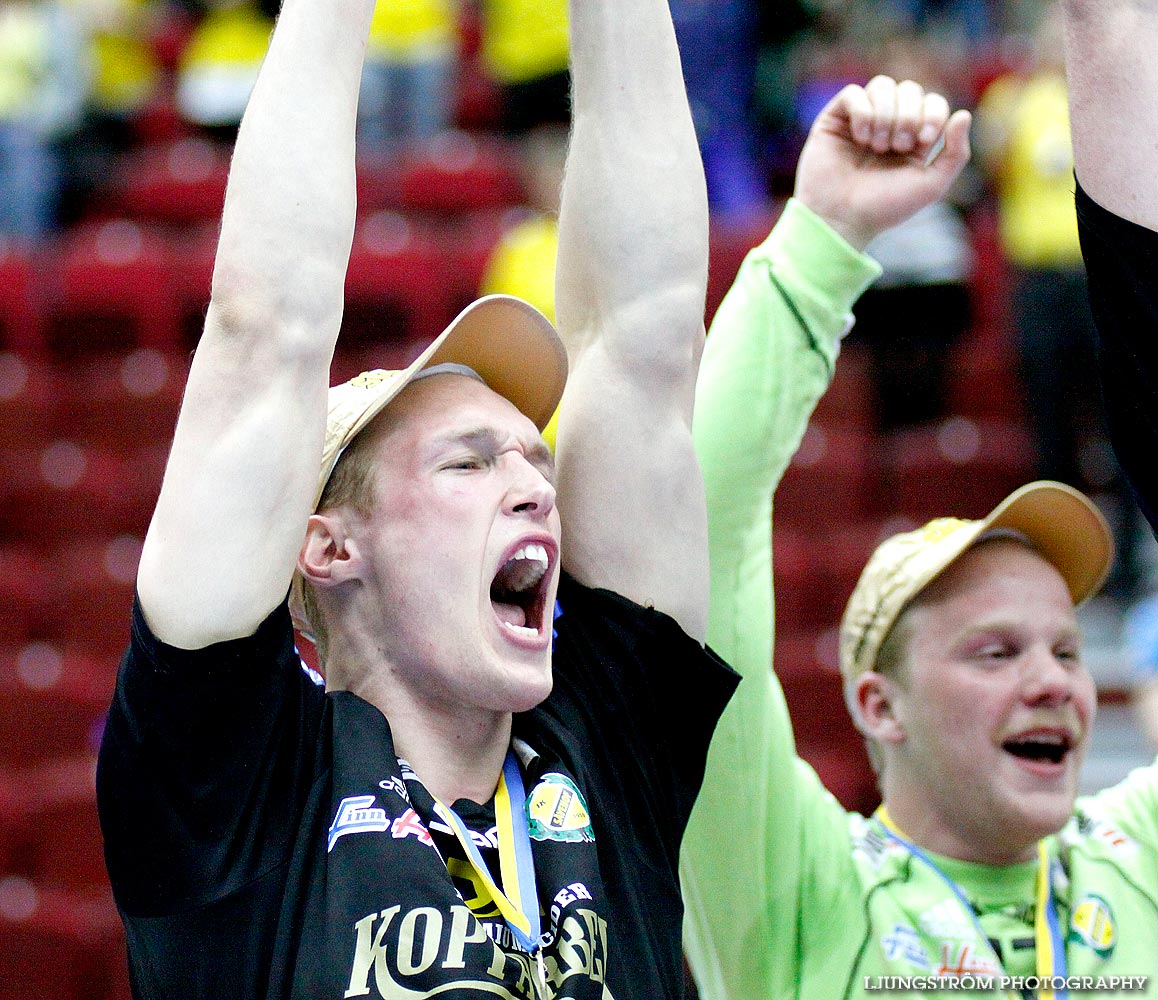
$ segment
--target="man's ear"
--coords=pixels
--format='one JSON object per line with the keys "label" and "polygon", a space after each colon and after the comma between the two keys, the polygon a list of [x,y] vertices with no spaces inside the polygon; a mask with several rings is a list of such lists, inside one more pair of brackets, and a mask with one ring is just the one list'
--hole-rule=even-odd
{"label": "man's ear", "polygon": [[881,743],[897,745],[903,742],[906,736],[903,715],[903,692],[894,679],[874,671],[866,671],[857,678],[854,692],[859,726],[864,734]]}
{"label": "man's ear", "polygon": [[352,578],[356,570],[358,550],[356,544],[349,534],[342,517],[332,514],[314,514],[309,517],[306,534],[299,554],[298,569],[304,579],[316,587],[336,586]]}

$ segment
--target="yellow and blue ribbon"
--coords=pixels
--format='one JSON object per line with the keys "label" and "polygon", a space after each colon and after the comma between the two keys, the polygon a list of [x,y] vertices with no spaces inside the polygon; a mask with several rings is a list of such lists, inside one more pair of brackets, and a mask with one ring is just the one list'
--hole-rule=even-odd
{"label": "yellow and blue ribbon", "polygon": [[464,822],[452,809],[435,798],[435,811],[454,833],[481,882],[486,887],[522,950],[533,955],[540,946],[541,924],[526,810],[526,797],[517,759],[513,751],[509,749],[495,795],[495,806],[501,888],[494,881]]}

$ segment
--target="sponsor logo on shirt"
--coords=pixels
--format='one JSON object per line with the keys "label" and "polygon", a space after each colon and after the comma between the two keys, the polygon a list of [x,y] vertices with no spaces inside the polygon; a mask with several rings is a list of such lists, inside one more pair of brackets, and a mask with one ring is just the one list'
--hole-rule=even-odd
{"label": "sponsor logo on shirt", "polygon": [[1117,939],[1116,926],[1109,903],[1102,897],[1088,892],[1079,899],[1073,909],[1067,941],[1086,945],[1102,958],[1108,957],[1114,949]]}
{"label": "sponsor logo on shirt", "polygon": [[959,978],[968,975],[989,975],[994,976],[1003,975],[1003,971],[992,955],[979,950],[974,943],[956,945],[946,942],[941,944],[941,964],[937,972],[937,976],[947,976]]}
{"label": "sponsor logo on shirt", "polygon": [[501,939],[475,918],[466,907],[458,903],[445,912],[431,906],[404,907],[395,905],[370,913],[354,924],[353,955],[345,997],[392,997],[464,990],[508,1000],[527,1000],[576,995],[570,981],[574,976],[579,993],[588,994],[590,982],[601,986],[604,998],[612,998],[605,985],[608,925],[594,910],[578,905],[567,906],[555,940],[542,954],[542,964],[522,951],[506,950]]}
{"label": "sponsor logo on shirt", "polygon": [[976,931],[971,921],[966,918],[959,901],[954,898],[946,898],[924,912],[919,919],[920,928],[931,937],[973,941],[976,937]]}
{"label": "sponsor logo on shirt", "polygon": [[920,935],[915,928],[909,925],[897,924],[889,934],[884,936],[881,942],[886,958],[890,961],[904,961],[917,968],[927,970],[931,969],[932,963],[922,943]]}
{"label": "sponsor logo on shirt", "polygon": [[394,775],[390,777],[382,780],[378,783],[380,788],[385,791],[392,792],[400,796],[402,800],[408,804],[410,803],[410,798],[404,782],[399,776]]}
{"label": "sponsor logo on shirt", "polygon": [[581,842],[594,842],[594,837],[588,809],[578,788],[570,778],[557,772],[547,772],[540,780],[528,798],[527,811],[530,838],[540,841]]}
{"label": "sponsor logo on shirt", "polygon": [[394,839],[403,839],[408,836],[414,836],[420,843],[433,847],[433,841],[428,831],[419,816],[413,808],[409,808],[391,823],[390,830]]}
{"label": "sponsor logo on shirt", "polygon": [[385,832],[390,829],[391,821],[385,809],[374,807],[375,795],[364,795],[343,798],[328,832],[327,852],[331,851],[339,838],[348,834],[372,832]]}

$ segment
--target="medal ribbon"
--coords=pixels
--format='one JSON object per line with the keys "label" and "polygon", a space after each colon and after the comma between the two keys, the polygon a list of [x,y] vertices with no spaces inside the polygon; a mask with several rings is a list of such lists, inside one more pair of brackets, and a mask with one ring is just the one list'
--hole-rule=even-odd
{"label": "medal ribbon", "polygon": [[464,822],[454,811],[435,798],[435,812],[451,828],[475,871],[488,890],[519,944],[527,954],[534,954],[540,948],[541,928],[538,901],[525,805],[526,797],[517,758],[513,750],[508,750],[495,795],[495,813],[499,845],[500,877],[506,893],[496,885]]}
{"label": "medal ribbon", "polygon": [[[1065,948],[1053,892],[1053,869],[1044,842],[1038,842],[1039,868],[1037,873],[1034,929],[1037,978],[1067,977]],[[976,914],[961,888],[921,849],[904,837],[883,805],[875,813],[885,830],[887,836],[907,849],[911,855],[925,865],[946,884],[971,920],[980,938],[993,950]],[[1047,988],[1038,992],[1038,1000],[1067,1000],[1068,990]],[[1003,964],[997,959],[998,967]]]}

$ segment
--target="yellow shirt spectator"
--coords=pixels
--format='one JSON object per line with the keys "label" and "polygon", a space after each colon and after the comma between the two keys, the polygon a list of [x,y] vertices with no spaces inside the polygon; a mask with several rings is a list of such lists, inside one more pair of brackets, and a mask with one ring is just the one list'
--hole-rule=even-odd
{"label": "yellow shirt spectator", "polygon": [[483,23],[481,53],[484,66],[493,78],[502,84],[514,84],[565,71],[568,67],[569,39],[566,0],[484,0],[482,5]]}

